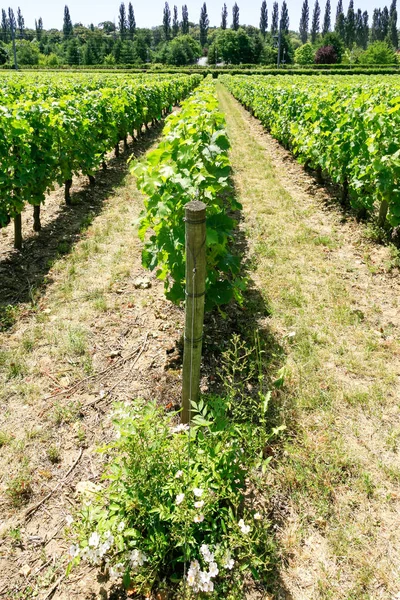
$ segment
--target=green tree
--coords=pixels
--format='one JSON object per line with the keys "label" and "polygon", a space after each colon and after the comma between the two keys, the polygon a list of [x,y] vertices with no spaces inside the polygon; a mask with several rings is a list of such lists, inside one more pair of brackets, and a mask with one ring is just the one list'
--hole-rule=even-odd
{"label": "green tree", "polygon": [[294,51],[292,43],[289,35],[283,34],[281,36],[281,42],[280,46],[281,50],[280,61],[278,61],[282,64],[292,64],[294,61]]}
{"label": "green tree", "polygon": [[326,0],[326,4],[325,9],[322,33],[323,36],[327,34],[330,31],[331,27],[331,5],[330,0]]}
{"label": "green tree", "polygon": [[302,7],[301,19],[300,21],[299,28],[300,38],[302,42],[302,44],[306,44],[308,38],[309,18],[309,9],[308,0],[304,0]]}
{"label": "green tree", "polygon": [[206,45],[209,26],[209,20],[207,12],[207,7],[205,1],[201,9],[200,16],[199,24],[200,32],[200,43],[203,48]]}
{"label": "green tree", "polygon": [[346,39],[345,39],[347,47],[351,48],[355,42],[356,36],[356,21],[354,7],[354,0],[350,0],[348,8],[347,16],[345,24]]}
{"label": "green tree", "polygon": [[25,30],[25,25],[24,20],[20,7],[18,7],[17,14],[17,25],[19,32],[20,37],[23,38],[24,38]]}
{"label": "green tree", "polygon": [[128,7],[127,28],[129,37],[132,41],[134,39],[136,31],[136,23],[133,6],[132,5],[130,1]]}
{"label": "green tree", "polygon": [[39,49],[38,45],[36,41],[33,42],[23,39],[17,41],[17,61],[19,65],[39,65]]}
{"label": "green tree", "polygon": [[226,31],[227,27],[228,12],[227,7],[225,3],[223,6],[221,17],[221,29]]}
{"label": "green tree", "polygon": [[[63,33],[65,37],[70,37],[73,33],[73,28],[72,21],[70,15],[69,9],[67,5],[65,5],[64,10],[63,32]],[[72,64],[74,63],[70,63],[68,64]]]}
{"label": "green tree", "polygon": [[239,8],[236,2],[235,3],[232,10],[232,28],[235,32],[236,31],[239,29]]}
{"label": "green tree", "polygon": [[10,29],[8,20],[6,12],[3,8],[2,10],[2,19],[1,24],[2,36],[2,40],[5,44],[6,43],[8,42],[11,36],[10,35]]}
{"label": "green tree", "polygon": [[35,20],[36,39],[39,41],[41,40],[43,32],[43,22],[41,16],[38,21]]}
{"label": "green tree", "polygon": [[125,4],[121,2],[119,9],[119,15],[118,24],[119,32],[121,40],[123,40],[126,38],[127,28],[127,24],[126,13]]}
{"label": "green tree", "polygon": [[344,44],[340,36],[335,32],[328,32],[322,39],[322,47],[332,46],[335,52],[337,59],[337,63],[341,63],[344,52]]}
{"label": "green tree", "polygon": [[149,45],[147,42],[146,37],[141,33],[135,36],[134,45],[134,49],[135,63],[146,63],[148,59]]}
{"label": "green tree", "polygon": [[171,36],[171,14],[168,2],[165,2],[163,14],[163,28],[164,36],[165,40],[169,40]]}
{"label": "green tree", "polygon": [[294,57],[294,61],[296,64],[305,65],[313,64],[314,60],[315,52],[311,43],[306,43],[295,50]]}
{"label": "green tree", "polygon": [[179,26],[178,9],[176,5],[175,5],[173,9],[172,31],[172,37],[176,37],[179,33]]}
{"label": "green tree", "polygon": [[397,62],[396,55],[392,48],[384,41],[374,41],[360,56],[360,64],[370,64],[379,65],[394,64]]}
{"label": "green tree", "polygon": [[97,49],[93,38],[89,37],[83,49],[82,58],[83,64],[88,65],[93,65],[98,64],[97,53]]}
{"label": "green tree", "polygon": [[335,26],[335,31],[340,37],[344,42],[345,40],[345,16],[343,10],[343,5],[342,0],[339,0],[337,7]]}
{"label": "green tree", "polygon": [[76,38],[72,38],[68,43],[67,41],[67,51],[66,56],[67,64],[72,65],[79,65],[80,63],[80,49],[78,41]]}
{"label": "green tree", "polygon": [[266,0],[263,0],[261,7],[260,22],[260,31],[264,39],[265,39],[268,27],[268,13]]}
{"label": "green tree", "polygon": [[181,25],[182,33],[183,35],[187,35],[189,32],[189,18],[187,5],[183,5],[182,8],[182,21]]}
{"label": "green tree", "polygon": [[279,9],[278,2],[274,2],[273,5],[272,14],[271,29],[271,33],[272,35],[276,35],[278,31],[279,21]]}
{"label": "green tree", "polygon": [[280,29],[286,36],[289,32],[289,18],[288,9],[287,5],[286,0],[283,0],[281,11],[280,24]]}
{"label": "green tree", "polygon": [[397,28],[397,17],[398,19],[397,10],[397,0],[392,0],[390,8],[390,22],[389,26],[390,34],[390,40],[393,47],[397,49],[399,45],[398,33]]}
{"label": "green tree", "polygon": [[189,35],[180,35],[172,40],[168,45],[166,58],[168,63],[178,66],[182,66],[194,64],[202,54],[201,47],[197,41],[193,39],[193,37]]}
{"label": "green tree", "polygon": [[388,7],[386,5],[382,10],[381,15],[381,19],[382,39],[384,40],[388,37],[390,20]]}
{"label": "green tree", "polygon": [[379,41],[383,41],[384,38],[382,32],[382,16],[381,9],[374,9],[373,13],[371,31],[371,42]]}
{"label": "green tree", "polygon": [[320,30],[320,11],[319,0],[316,0],[315,2],[312,20],[311,31],[311,40],[313,44],[315,43]]}

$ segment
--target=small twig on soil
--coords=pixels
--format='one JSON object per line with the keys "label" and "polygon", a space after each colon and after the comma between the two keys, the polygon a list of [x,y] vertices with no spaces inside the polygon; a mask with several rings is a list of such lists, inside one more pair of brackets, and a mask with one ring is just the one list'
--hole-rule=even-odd
{"label": "small twig on soil", "polygon": [[65,579],[66,575],[65,574],[61,576],[53,586],[48,593],[43,599],[43,600],[47,600],[52,596],[64,579]]}
{"label": "small twig on soil", "polygon": [[77,465],[83,454],[83,450],[81,447],[78,457],[71,467],[68,471],[63,480],[58,483],[56,487],[47,494],[39,503],[32,507],[27,510],[25,514],[25,519],[31,518],[36,511],[61,487],[65,484],[68,477],[73,470]]}
{"label": "small twig on soil", "polygon": [[[120,359],[104,370],[97,374],[89,376],[81,380],[74,384],[70,387],[59,391],[51,395],[44,398],[43,402],[61,395],[69,395],[73,392],[77,390],[80,386],[86,383],[91,380],[99,379],[103,377],[112,370],[128,361],[139,351],[139,346],[129,355],[125,358],[121,357]],[[46,409],[44,409],[38,416],[42,416]]]}
{"label": "small twig on soil", "polygon": [[[147,332],[145,339],[141,348],[130,368],[128,374],[124,374],[124,376],[115,383],[101,398],[97,398],[93,401],[84,405],[82,408],[85,409],[93,406],[103,401],[110,396],[116,387],[128,377],[141,356],[145,350],[147,345],[148,339],[149,334]],[[128,358],[124,361],[127,362]]]}

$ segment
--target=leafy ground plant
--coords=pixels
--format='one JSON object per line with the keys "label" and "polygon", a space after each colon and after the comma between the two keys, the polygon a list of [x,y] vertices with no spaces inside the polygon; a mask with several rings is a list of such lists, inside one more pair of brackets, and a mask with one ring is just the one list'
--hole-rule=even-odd
{"label": "leafy ground plant", "polygon": [[69,569],[83,560],[107,570],[111,579],[122,580],[126,588],[145,595],[159,590],[174,590],[172,597],[242,598],[244,583],[250,575],[259,580],[267,578],[272,563],[273,545],[270,525],[262,507],[252,505],[247,494],[253,475],[265,466],[260,463],[260,445],[265,443],[264,431],[247,424],[236,425],[228,417],[228,401],[213,397],[195,407],[196,413],[192,427],[175,425],[176,415],[167,414],[154,403],[136,401],[132,406],[117,405],[114,416],[116,440],[102,450],[112,457],[103,477],[104,483],[95,495],[83,505],[72,526]]}

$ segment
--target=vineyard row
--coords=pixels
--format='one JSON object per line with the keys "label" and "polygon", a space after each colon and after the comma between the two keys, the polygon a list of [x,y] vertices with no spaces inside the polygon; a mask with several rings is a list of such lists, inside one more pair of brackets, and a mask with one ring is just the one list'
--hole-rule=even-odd
{"label": "vineyard row", "polygon": [[65,185],[65,201],[70,204],[70,191],[73,176],[81,173],[94,182],[94,174],[104,161],[106,153],[115,146],[117,153],[119,141],[126,139],[130,133],[133,137],[152,121],[157,120],[175,103],[183,99],[203,79],[199,74],[158,80],[154,79],[140,83],[122,83],[84,92],[81,85],[75,90],[74,82],[70,81],[70,92],[58,98],[44,92],[42,98],[31,100],[21,99],[0,107],[0,154],[1,158],[0,181],[0,227],[6,225],[12,217],[15,221],[16,247],[21,247],[21,213],[26,203],[34,205],[34,230],[40,230],[40,206],[45,200],[45,196],[56,184]]}
{"label": "vineyard row", "polygon": [[299,160],[317,171],[319,179],[327,178],[341,186],[343,203],[349,203],[362,215],[378,213],[379,225],[399,226],[400,221],[400,84],[397,79],[391,79],[389,84],[370,77],[332,79],[323,77],[312,81],[299,78],[228,76],[221,76],[221,81],[238,100],[257,117],[276,139],[292,150]]}

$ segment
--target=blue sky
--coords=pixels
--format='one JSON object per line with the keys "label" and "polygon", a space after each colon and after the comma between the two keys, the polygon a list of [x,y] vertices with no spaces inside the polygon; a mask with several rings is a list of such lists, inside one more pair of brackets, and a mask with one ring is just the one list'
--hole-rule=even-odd
{"label": "blue sky", "polygon": [[[62,27],[64,6],[67,2],[73,23],[78,22],[88,25],[92,22],[96,25],[105,20],[118,20],[118,12],[120,0],[18,0],[10,6],[16,11],[20,7],[27,27],[33,27],[35,19],[42,17],[45,29]],[[137,25],[141,27],[150,27],[161,23],[163,8],[165,0],[131,0],[134,8]],[[237,0],[240,11],[240,23],[258,26],[260,10],[262,0]],[[176,1],[170,0],[170,8],[176,3],[180,14],[182,4],[187,3],[190,21],[198,21],[201,7],[203,3],[201,0],[183,0]],[[297,30],[300,18],[302,0],[287,0],[290,20],[290,27]],[[219,25],[223,0],[214,0],[207,2],[207,7],[211,25]],[[363,0],[359,2],[355,1],[355,9],[369,10],[371,21],[372,9],[390,5],[390,0]],[[337,0],[331,0],[332,10],[332,17],[336,12]],[[234,3],[232,0],[226,1],[231,21],[231,8]],[[270,25],[270,16],[273,0],[267,0]],[[321,12],[323,16],[325,5],[325,0],[320,0]],[[344,9],[347,10],[348,0],[343,0]],[[314,0],[309,0],[309,5],[314,6]],[[125,0],[125,4],[128,5],[129,0]]]}

